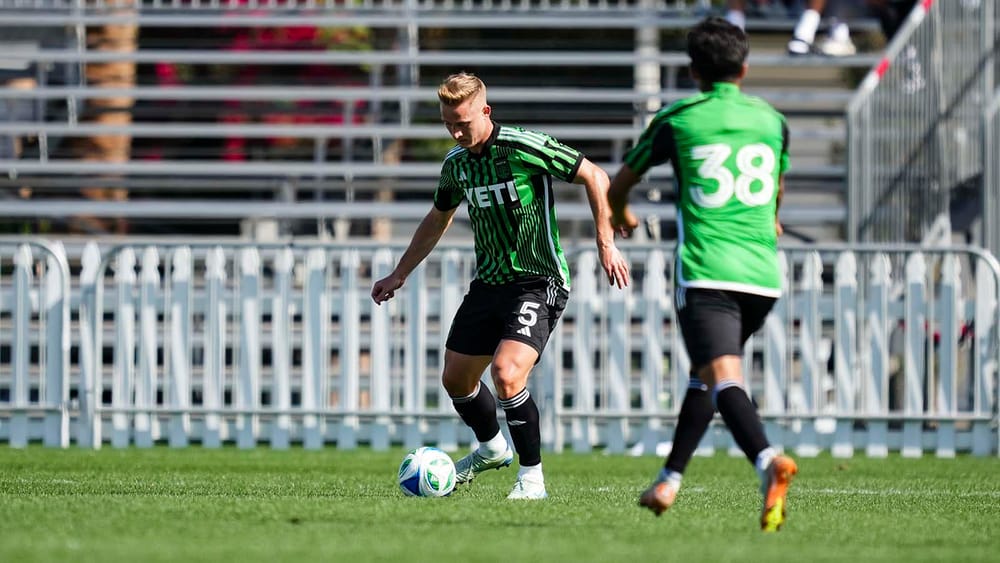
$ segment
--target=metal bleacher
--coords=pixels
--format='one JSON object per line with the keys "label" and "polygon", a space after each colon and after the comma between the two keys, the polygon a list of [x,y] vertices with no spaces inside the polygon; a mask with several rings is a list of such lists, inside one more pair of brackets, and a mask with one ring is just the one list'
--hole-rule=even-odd
{"label": "metal bleacher", "polygon": [[[581,149],[612,173],[648,119],[659,107],[695,92],[686,75],[682,33],[708,10],[707,2],[655,0],[531,1],[368,0],[355,3],[314,0],[0,0],[0,67],[31,69],[39,83],[33,89],[0,88],[0,135],[25,139],[21,155],[0,155],[5,222],[44,222],[50,230],[72,229],[73,216],[126,220],[132,233],[203,232],[230,235],[370,236],[370,218],[388,218],[390,227],[379,236],[403,236],[426,211],[449,140],[439,121],[434,91],[442,77],[457,70],[474,71],[486,80],[496,120],[542,130]],[[792,159],[782,219],[793,233],[826,240],[842,238],[846,215],[844,110],[859,77],[878,60],[875,55],[790,58],[782,50],[795,20],[786,18],[750,19],[751,75],[745,89],[768,100],[789,117]],[[652,172],[636,195],[640,213],[668,221],[673,218],[669,166]],[[581,190],[558,186],[562,217],[577,234],[585,229],[590,214]],[[128,158],[108,159],[80,154],[79,141],[96,138],[128,139]],[[117,64],[134,70],[134,81],[100,84],[88,78],[88,67]],[[109,47],[93,39],[92,30],[136,29],[134,48]],[[99,199],[81,197],[81,189],[98,187],[128,196]],[[29,103],[31,117],[2,109]],[[118,112],[128,117],[117,121],[100,120],[101,113]],[[859,22],[853,29],[871,32],[873,22]],[[30,197],[14,193],[30,187]],[[278,228],[255,230],[262,223]]]}

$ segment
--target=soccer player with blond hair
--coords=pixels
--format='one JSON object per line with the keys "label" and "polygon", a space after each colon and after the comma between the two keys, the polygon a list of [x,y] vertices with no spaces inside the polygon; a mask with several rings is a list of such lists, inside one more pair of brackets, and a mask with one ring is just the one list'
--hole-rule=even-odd
{"label": "soccer player with blond hair", "polygon": [[[413,234],[410,244],[390,275],[374,283],[371,295],[377,305],[393,297],[409,275],[431,251],[448,228],[460,203],[466,201],[473,234],[478,272],[453,320],[446,344],[442,381],[461,419],[472,429],[480,446],[456,463],[456,483],[467,483],[483,471],[510,466],[514,453],[500,429],[495,411],[499,401],[521,466],[509,499],[541,499],[547,497],[541,461],[539,411],[527,388],[527,380],[565,307],[570,288],[570,271],[560,242],[552,179],[583,185],[593,214],[599,260],[610,284],[623,288],[629,283],[629,266],[615,245],[607,194],[609,180],[606,173],[578,151],[545,134],[494,122],[483,81],[471,73],[449,75],[438,90],[441,119],[456,145],[445,157],[431,209]],[[497,397],[479,381],[488,365]]]}

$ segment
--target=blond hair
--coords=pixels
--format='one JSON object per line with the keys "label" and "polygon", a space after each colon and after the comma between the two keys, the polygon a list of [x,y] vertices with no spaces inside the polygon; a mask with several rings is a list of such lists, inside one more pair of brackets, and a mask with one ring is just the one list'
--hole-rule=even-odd
{"label": "blond hair", "polygon": [[440,102],[450,106],[456,106],[468,99],[481,95],[485,96],[486,87],[482,80],[473,74],[464,72],[449,75],[440,86],[438,90],[438,97]]}

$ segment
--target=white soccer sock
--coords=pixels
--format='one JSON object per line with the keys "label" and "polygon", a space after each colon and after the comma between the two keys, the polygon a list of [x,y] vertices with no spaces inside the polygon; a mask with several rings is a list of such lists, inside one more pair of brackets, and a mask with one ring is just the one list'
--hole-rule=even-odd
{"label": "white soccer sock", "polygon": [[664,468],[662,468],[657,478],[657,482],[667,482],[675,489],[679,489],[682,481],[683,475],[675,471]]}
{"label": "white soccer sock", "polygon": [[740,28],[741,29],[745,29],[746,21],[746,17],[744,12],[739,10],[733,10],[731,9],[727,11],[725,18],[728,22]]}
{"label": "white soccer sock", "polygon": [[821,19],[819,12],[810,9],[803,12],[793,32],[793,37],[810,44],[814,42],[816,33]]}
{"label": "white soccer sock", "polygon": [[765,472],[778,452],[772,447],[767,447],[758,454],[756,459],[755,466],[756,470],[761,481],[763,484],[764,480]]}
{"label": "white soccer sock", "polygon": [[493,458],[505,452],[508,448],[508,443],[502,432],[498,431],[494,437],[487,441],[480,444],[478,449],[480,454],[484,455],[486,457]]}
{"label": "white soccer sock", "polygon": [[533,466],[521,466],[518,471],[518,479],[527,476],[529,481],[538,482],[544,482],[544,478],[542,470],[542,464],[540,463]]}

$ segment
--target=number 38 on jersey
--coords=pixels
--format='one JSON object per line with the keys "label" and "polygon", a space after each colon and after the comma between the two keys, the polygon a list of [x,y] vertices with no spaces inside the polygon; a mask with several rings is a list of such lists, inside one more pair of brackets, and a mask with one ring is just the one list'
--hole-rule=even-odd
{"label": "number 38 on jersey", "polygon": [[691,183],[689,190],[692,199],[699,207],[714,208],[723,206],[735,196],[739,201],[748,206],[760,206],[769,204],[774,197],[776,180],[774,174],[777,159],[774,150],[764,143],[747,144],[736,150],[735,161],[736,174],[725,164],[733,152],[733,147],[721,143],[695,146],[691,150],[691,159],[702,162],[696,171],[699,177],[706,180],[714,180],[717,184],[717,189],[709,193],[703,188],[704,182]]}

